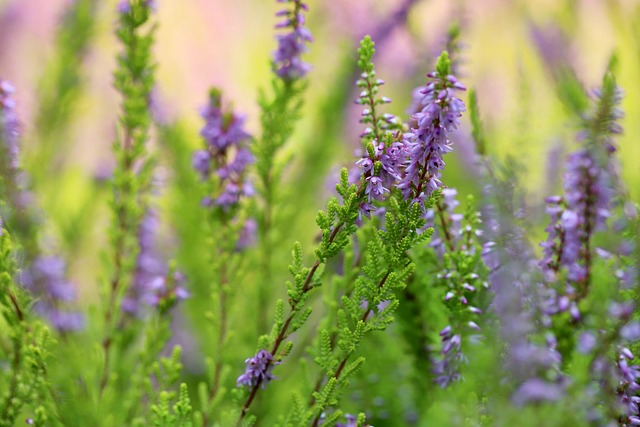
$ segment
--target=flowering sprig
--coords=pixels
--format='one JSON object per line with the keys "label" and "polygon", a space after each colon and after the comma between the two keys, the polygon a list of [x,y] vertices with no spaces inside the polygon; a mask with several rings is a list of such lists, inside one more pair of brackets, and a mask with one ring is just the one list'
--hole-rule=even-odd
{"label": "flowering sprig", "polygon": [[19,278],[21,284],[39,298],[35,306],[38,313],[45,318],[59,331],[74,331],[83,328],[83,317],[80,313],[63,308],[75,299],[75,288],[66,277],[66,262],[58,256],[45,254],[38,240],[38,228],[41,224],[40,216],[34,204],[33,196],[27,188],[27,174],[20,168],[19,151],[20,134],[19,123],[14,110],[16,102],[10,97],[14,90],[8,81],[0,80],[0,153],[3,157],[0,161],[0,177],[2,184],[0,188],[0,218],[5,217],[8,224],[15,230],[21,244],[24,255],[25,265]]}
{"label": "flowering sprig", "polygon": [[365,36],[362,40],[358,50],[359,56],[358,65],[362,72],[357,84],[361,91],[356,103],[364,106],[361,116],[360,122],[368,126],[361,135],[365,155],[356,164],[360,169],[360,175],[365,184],[365,193],[368,199],[361,205],[361,214],[370,217],[370,213],[376,209],[372,201],[382,202],[401,179],[402,170],[407,156],[406,148],[401,139],[400,122],[396,117],[390,114],[379,114],[378,106],[392,102],[389,97],[378,97],[379,87],[385,82],[377,77],[371,60],[375,51],[375,45],[369,36]]}
{"label": "flowering sprig", "polygon": [[141,222],[138,234],[138,240],[140,248],[137,260],[134,279],[130,288],[121,305],[123,311],[134,316],[140,316],[142,306],[155,307],[164,312],[176,303],[188,297],[189,293],[184,286],[184,278],[180,272],[171,270],[166,262],[158,252],[157,229],[159,224],[158,213],[150,207]]}
{"label": "flowering sprig", "polygon": [[277,225],[279,211],[278,207],[282,201],[282,193],[280,189],[281,175],[288,161],[282,158],[281,151],[291,137],[295,129],[295,125],[299,118],[303,100],[303,94],[307,84],[306,76],[310,70],[309,65],[302,61],[301,56],[308,49],[306,45],[312,41],[311,34],[305,26],[304,12],[308,11],[307,5],[300,0],[278,0],[279,3],[288,3],[285,9],[276,14],[283,20],[275,26],[290,32],[275,35],[279,46],[273,55],[272,68],[274,76],[272,80],[273,95],[260,92],[259,101],[261,112],[261,135],[253,141],[251,149],[255,157],[256,187],[258,198],[258,208],[256,224],[261,250],[261,285],[258,289],[260,310],[256,319],[259,326],[268,322],[267,308],[271,302],[272,264],[274,248],[289,244],[275,239],[273,230]]}
{"label": "flowering sprig", "polygon": [[[564,197],[554,196],[547,198],[547,210],[552,220],[547,228],[548,236],[547,241],[542,243],[544,257],[540,264],[551,292],[543,310],[547,316],[555,316],[569,312],[569,322],[581,322],[584,314],[580,312],[579,305],[588,295],[591,285],[593,267],[596,255],[592,241],[596,232],[604,229],[612,208],[613,180],[609,168],[616,149],[611,136],[621,132],[621,128],[615,121],[622,116],[616,105],[621,101],[621,94],[611,74],[605,74],[602,89],[596,91],[597,104],[593,114],[583,119],[583,130],[579,136],[582,146],[568,157],[564,179]],[[568,358],[573,348],[573,332],[566,322],[555,319],[555,332],[560,338],[560,350]]]}
{"label": "flowering sprig", "polygon": [[206,297],[210,297],[215,307],[214,336],[206,338],[215,343],[211,357],[213,368],[212,376],[208,384],[208,394],[202,410],[202,425],[207,427],[210,416],[214,413],[214,404],[220,390],[224,389],[222,374],[225,364],[226,348],[229,337],[229,309],[234,289],[228,284],[240,275],[229,265],[236,262],[239,256],[238,251],[245,248],[254,238],[255,228],[253,219],[246,219],[244,209],[249,199],[254,193],[253,186],[247,175],[247,167],[255,160],[247,145],[252,136],[244,129],[244,117],[232,111],[223,111],[222,93],[214,87],[209,94],[209,103],[201,110],[201,115],[206,121],[200,133],[205,143],[205,149],[196,151],[193,156],[193,166],[199,174],[207,193],[201,204],[207,209],[207,227],[216,238],[206,240],[215,283],[208,287]]}
{"label": "flowering sprig", "polygon": [[488,270],[482,258],[481,243],[480,239],[482,235],[480,214],[473,209],[473,198],[467,200],[468,207],[464,215],[455,212],[455,207],[459,204],[455,197],[458,192],[454,189],[443,189],[443,200],[438,200],[433,208],[426,212],[439,219],[433,224],[438,236],[430,243],[442,259],[436,274],[436,282],[445,292],[443,301],[449,312],[449,323],[439,334],[441,341],[440,358],[433,358],[433,367],[434,381],[443,388],[461,378],[460,367],[467,359],[462,350],[463,344],[469,343],[477,343],[480,337],[482,315],[488,305],[487,291],[490,285],[487,281]]}
{"label": "flowering sprig", "polygon": [[285,80],[295,80],[303,77],[309,72],[311,67],[301,59],[301,55],[308,51],[307,44],[314,40],[310,32],[305,26],[305,17],[303,13],[308,11],[308,6],[300,0],[276,0],[280,3],[291,3],[291,9],[284,9],[275,14],[279,17],[282,17],[282,21],[275,26],[279,29],[287,29],[291,32],[284,34],[277,35],[278,48],[274,53],[274,65],[278,76]]}
{"label": "flowering sprig", "polygon": [[267,350],[260,350],[255,356],[245,360],[246,368],[245,373],[238,377],[237,382],[237,386],[244,386],[253,387],[259,383],[263,389],[271,380],[275,379],[271,371],[272,371],[274,366],[281,362],[273,362],[273,356]]}
{"label": "flowering sprig", "polygon": [[[113,211],[110,239],[110,258],[111,270],[106,292],[104,315],[105,330],[102,345],[104,361],[100,386],[101,396],[111,378],[113,334],[122,317],[121,305],[123,299],[134,280],[136,262],[140,248],[136,237],[147,207],[153,171],[153,163],[146,154],[145,146],[149,136],[151,118],[150,107],[150,95],[154,82],[154,68],[151,51],[154,37],[154,27],[148,28],[152,10],[148,1],[131,1],[118,4],[118,28],[116,33],[124,49],[117,60],[119,65],[114,74],[114,85],[123,97],[120,121],[120,132],[112,146],[116,159],[116,167],[113,174],[111,207]],[[116,363],[116,370],[123,367]],[[123,346],[128,343],[118,342]]]}
{"label": "flowering sprig", "polygon": [[[302,247],[297,241],[292,252],[293,262],[288,268],[295,281],[287,283],[288,291],[289,313],[285,316],[282,300],[278,302],[275,322],[270,335],[260,339],[260,347],[270,347],[269,354],[273,356],[273,362],[267,361],[264,370],[268,370],[271,363],[280,362],[291,350],[293,343],[287,340],[292,333],[301,328],[308,319],[311,313],[311,308],[305,306],[310,291],[321,285],[321,267],[331,258],[341,252],[343,248],[349,244],[351,235],[357,230],[355,223],[358,216],[359,207],[364,197],[364,186],[349,185],[347,168],[341,170],[341,179],[336,189],[342,200],[342,205],[334,198],[329,201],[326,212],[320,211],[317,216],[316,221],[322,232],[322,236],[319,246],[315,251],[316,259],[311,267],[305,267],[302,258]],[[238,426],[242,423],[261,386],[263,380],[261,376],[256,382],[249,387],[249,394],[241,410],[238,420]]]}
{"label": "flowering sprig", "polygon": [[342,306],[338,312],[336,329],[338,334],[335,346],[325,339],[322,343],[321,356],[315,360],[321,367],[326,380],[323,386],[313,392],[312,405],[307,413],[313,420],[312,426],[318,426],[323,413],[336,405],[350,378],[366,362],[363,356],[351,361],[366,335],[372,332],[385,330],[394,320],[393,315],[399,304],[398,293],[404,289],[414,270],[414,266],[408,254],[409,250],[425,242],[432,235],[432,228],[421,232],[425,224],[422,207],[404,200],[397,196],[389,200],[389,210],[386,215],[384,230],[371,230],[365,253],[365,262],[360,273],[355,279],[353,292],[342,297]]}
{"label": "flowering sprig", "polygon": [[415,127],[405,137],[405,142],[409,156],[409,162],[402,180],[398,187],[402,190],[404,197],[415,201],[424,202],[434,190],[442,186],[440,179],[440,172],[444,167],[443,154],[452,151],[452,144],[447,135],[460,125],[459,119],[465,108],[463,101],[455,96],[456,91],[467,89],[450,72],[451,63],[446,50],[438,59],[435,71],[427,75],[432,81],[428,83],[422,92],[423,98],[421,102],[424,106],[423,110],[413,115],[412,119],[415,123]]}

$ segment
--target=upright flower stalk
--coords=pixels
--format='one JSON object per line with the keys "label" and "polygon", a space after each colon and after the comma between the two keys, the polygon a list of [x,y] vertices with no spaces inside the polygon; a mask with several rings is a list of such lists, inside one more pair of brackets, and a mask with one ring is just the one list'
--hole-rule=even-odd
{"label": "upright flower stalk", "polygon": [[301,57],[303,53],[308,52],[307,44],[314,40],[310,32],[305,26],[305,16],[303,12],[307,12],[309,10],[307,5],[300,0],[276,0],[280,3],[290,3],[291,8],[284,9],[278,12],[275,16],[282,17],[282,21],[275,26],[279,29],[288,30],[287,33],[277,35],[278,47],[273,56],[275,69],[278,76],[286,80],[294,80],[304,77],[311,69],[310,65],[304,62]]}
{"label": "upright flower stalk", "polygon": [[[551,218],[551,224],[547,227],[548,237],[547,241],[542,243],[544,256],[540,264],[548,283],[557,283],[555,296],[548,309],[549,314],[569,311],[574,321],[580,321],[581,315],[578,309],[578,304],[587,297],[591,284],[595,252],[592,241],[596,232],[606,228],[606,222],[610,215],[613,196],[613,177],[609,167],[616,149],[612,136],[620,133],[622,129],[615,121],[623,116],[617,107],[622,96],[612,76],[607,74],[604,79],[602,88],[594,91],[594,98],[598,101],[594,113],[583,118],[583,130],[578,137],[582,146],[567,158],[564,180],[564,196],[554,196],[547,198],[547,210]],[[561,278],[561,273],[566,275],[567,283],[558,283]]]}
{"label": "upright flower stalk", "polygon": [[[254,240],[255,220],[246,217],[246,204],[254,194],[253,186],[248,177],[247,167],[255,161],[248,145],[252,137],[244,128],[244,117],[223,107],[222,93],[216,89],[211,89],[207,106],[200,111],[205,123],[200,133],[204,140],[205,148],[195,152],[193,156],[193,167],[200,175],[206,194],[201,204],[206,211],[207,225],[212,235],[208,241],[214,280],[211,289],[216,317],[216,326],[212,358],[213,362],[213,373],[208,386],[208,394],[203,411],[202,426],[207,427],[211,415],[215,412],[214,403],[219,392],[224,386],[222,376],[229,336],[229,310],[234,290],[230,283],[240,280],[238,261],[243,249],[247,248]],[[254,371],[265,363],[257,362],[252,365]]]}
{"label": "upright flower stalk", "polygon": [[272,268],[273,249],[283,243],[274,240],[273,229],[277,224],[279,211],[277,207],[283,196],[278,190],[286,160],[281,159],[281,151],[292,135],[299,117],[307,82],[306,76],[312,68],[302,58],[313,38],[305,23],[305,17],[308,7],[302,0],[276,0],[285,7],[275,14],[279,20],[275,27],[280,33],[276,35],[277,47],[272,56],[273,94],[260,93],[259,101],[261,112],[261,135],[253,141],[251,149],[255,157],[257,178],[256,183],[258,206],[256,224],[261,252],[261,284],[258,290],[259,297],[257,322],[258,328],[268,322],[267,314],[272,294],[269,284],[273,281]]}
{"label": "upright flower stalk", "polygon": [[114,73],[114,85],[123,97],[118,137],[113,145],[116,162],[112,183],[112,197],[111,205],[113,212],[110,240],[111,246],[110,251],[111,273],[106,292],[106,305],[104,309],[105,330],[102,345],[104,356],[104,363],[99,387],[101,396],[109,381],[112,371],[112,346],[125,343],[114,343],[114,332],[122,317],[122,301],[135,279],[136,262],[141,247],[136,237],[147,208],[153,170],[145,146],[148,139],[151,120],[150,111],[150,95],[154,82],[154,67],[152,63],[153,27],[148,29],[153,3],[148,1],[132,0],[120,2],[118,6],[118,28],[116,33],[124,49],[118,59],[119,66]]}
{"label": "upright flower stalk", "polygon": [[409,156],[409,163],[406,169],[405,174],[399,186],[405,198],[411,198],[416,201],[424,202],[432,192],[443,185],[439,178],[444,167],[443,154],[452,151],[452,144],[447,135],[456,129],[460,123],[459,118],[466,109],[463,101],[455,96],[456,91],[467,90],[450,72],[451,62],[446,51],[437,59],[436,71],[427,75],[431,80],[422,91],[423,97],[420,104],[425,106],[421,111],[413,115],[412,120],[415,124],[410,133],[406,135],[405,142]]}

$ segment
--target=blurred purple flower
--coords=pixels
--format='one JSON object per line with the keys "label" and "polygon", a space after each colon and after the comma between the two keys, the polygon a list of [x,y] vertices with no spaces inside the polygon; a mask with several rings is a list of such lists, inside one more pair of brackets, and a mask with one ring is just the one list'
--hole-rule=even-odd
{"label": "blurred purple flower", "polygon": [[184,278],[180,272],[170,273],[166,262],[158,251],[157,232],[159,221],[157,214],[153,209],[149,208],[145,214],[138,230],[138,237],[139,251],[136,264],[133,282],[122,302],[122,309],[130,315],[138,316],[142,305],[156,307],[162,301],[173,296],[178,302],[190,296],[184,287]]}
{"label": "blurred purple flower", "polygon": [[54,327],[60,331],[72,331],[81,329],[84,325],[84,319],[82,313],[65,311],[64,304],[75,301],[76,297],[75,287],[66,279],[66,265],[63,259],[56,256],[40,256],[28,267],[24,270],[21,276],[22,285],[36,295],[43,297],[34,304],[36,311],[49,320]]}
{"label": "blurred purple flower", "polygon": [[357,417],[351,414],[346,414],[345,417],[347,421],[346,423],[336,423],[335,427],[357,427]]}
{"label": "blurred purple flower", "polygon": [[254,387],[259,381],[262,388],[263,388],[272,380],[277,378],[271,373],[275,365],[279,364],[279,362],[274,362],[273,356],[267,350],[260,350],[255,356],[244,360],[247,365],[244,373],[237,378],[237,385],[240,386]]}
{"label": "blurred purple flower", "polygon": [[230,209],[238,204],[242,196],[249,197],[254,193],[253,187],[245,176],[247,166],[254,161],[253,156],[245,144],[251,137],[244,129],[244,118],[232,112],[223,113],[221,93],[215,89],[210,92],[210,102],[202,111],[202,116],[206,121],[201,133],[206,143],[206,149],[194,152],[192,160],[193,167],[201,176],[203,180],[209,179],[213,172],[219,177],[220,189],[218,194],[214,196],[207,196],[207,203],[203,202],[203,206],[219,206],[225,209]]}
{"label": "blurred purple flower", "polygon": [[285,80],[293,80],[304,77],[311,69],[310,65],[302,61],[301,55],[308,50],[307,43],[313,42],[313,37],[309,31],[305,26],[305,19],[302,11],[308,11],[308,6],[300,0],[276,0],[280,3],[292,3],[292,8],[279,11],[276,16],[284,18],[281,22],[276,25],[276,28],[283,29],[290,29],[289,33],[277,35],[278,47],[274,54],[274,61],[277,74]]}
{"label": "blurred purple flower", "polygon": [[564,394],[564,389],[563,385],[548,382],[538,378],[532,378],[521,385],[516,391],[512,397],[513,403],[520,406],[530,402],[553,401],[559,400]]}
{"label": "blurred purple flower", "polygon": [[5,147],[9,167],[16,169],[18,168],[19,142],[19,123],[15,111],[16,104],[12,97],[15,89],[11,83],[5,80],[0,80],[0,138]]}

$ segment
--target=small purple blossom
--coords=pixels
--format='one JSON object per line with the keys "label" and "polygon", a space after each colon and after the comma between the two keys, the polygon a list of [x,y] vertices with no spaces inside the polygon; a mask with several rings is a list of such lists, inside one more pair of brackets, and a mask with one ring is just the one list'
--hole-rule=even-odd
{"label": "small purple blossom", "polygon": [[346,414],[345,417],[347,422],[345,423],[338,423],[334,426],[336,427],[357,427],[357,417],[351,414]]}
{"label": "small purple blossom", "polygon": [[275,16],[282,17],[282,21],[277,24],[275,28],[284,29],[290,29],[289,33],[277,35],[278,47],[273,55],[277,74],[285,80],[295,80],[303,77],[310,71],[311,67],[301,59],[301,55],[308,50],[307,43],[313,42],[313,38],[310,32],[305,26],[305,20],[303,11],[308,11],[308,6],[300,0],[278,0],[279,3],[292,3],[292,8],[279,11]]}
{"label": "small purple blossom", "polygon": [[123,15],[130,13],[131,9],[131,6],[129,0],[121,0],[117,6],[117,12]]}
{"label": "small purple blossom", "polygon": [[255,356],[245,360],[246,366],[245,372],[237,378],[237,386],[242,386],[253,387],[260,382],[261,387],[263,388],[272,380],[277,378],[272,373],[273,367],[280,362],[275,362],[273,357],[267,350],[260,350]]}

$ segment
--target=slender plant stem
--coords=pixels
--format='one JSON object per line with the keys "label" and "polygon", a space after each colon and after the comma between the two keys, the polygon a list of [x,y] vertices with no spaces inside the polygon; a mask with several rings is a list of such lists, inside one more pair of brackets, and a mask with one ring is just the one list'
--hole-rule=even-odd
{"label": "slender plant stem", "polygon": [[[291,302],[291,307],[289,315],[283,324],[274,342],[270,352],[275,358],[278,350],[288,335],[289,328],[293,320],[299,309],[298,305],[302,299],[299,299]],[[255,384],[252,388],[250,393],[242,408],[241,412],[236,425],[240,426],[258,392],[262,383],[262,377],[259,377]],[[305,294],[311,290],[311,284],[314,276],[321,263],[317,258],[306,277],[305,281],[302,288],[302,294]],[[339,231],[345,224],[340,222],[332,231],[329,238],[329,245],[333,242]],[[267,370],[273,361],[268,361],[264,369]]]}

